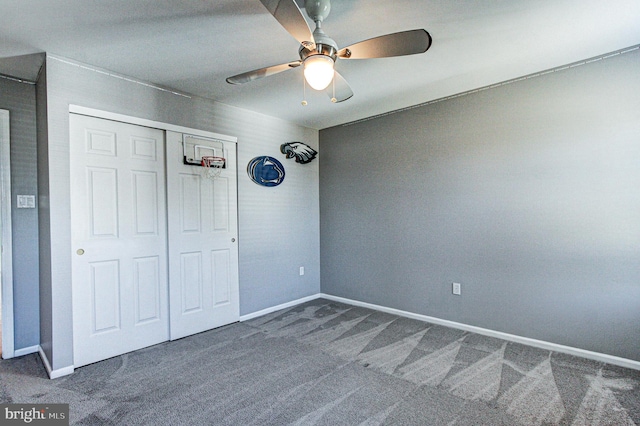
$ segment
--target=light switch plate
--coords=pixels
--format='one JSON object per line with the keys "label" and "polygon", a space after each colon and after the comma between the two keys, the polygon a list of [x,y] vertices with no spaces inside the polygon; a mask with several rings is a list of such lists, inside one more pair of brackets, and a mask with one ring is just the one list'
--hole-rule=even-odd
{"label": "light switch plate", "polygon": [[33,195],[17,195],[17,208],[35,208],[35,196]]}

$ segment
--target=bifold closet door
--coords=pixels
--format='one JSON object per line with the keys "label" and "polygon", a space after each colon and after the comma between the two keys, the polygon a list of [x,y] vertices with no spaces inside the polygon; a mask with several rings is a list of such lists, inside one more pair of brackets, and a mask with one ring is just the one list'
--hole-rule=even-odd
{"label": "bifold closet door", "polygon": [[168,340],[169,327],[167,267],[167,235],[165,190],[164,131],[80,115],[70,114],[70,150],[71,204],[74,367],[81,366]]}

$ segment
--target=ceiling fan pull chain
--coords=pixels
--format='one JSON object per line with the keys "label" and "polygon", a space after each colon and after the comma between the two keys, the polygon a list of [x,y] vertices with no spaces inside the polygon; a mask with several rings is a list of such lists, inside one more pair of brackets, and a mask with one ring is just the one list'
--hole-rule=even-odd
{"label": "ceiling fan pull chain", "polygon": [[333,94],[331,100],[332,103],[336,103],[337,101],[337,99],[335,95],[335,74],[334,72],[334,76],[332,80],[332,88]]}
{"label": "ceiling fan pull chain", "polygon": [[307,106],[306,95],[306,80],[303,76],[303,99],[301,103],[302,106]]}

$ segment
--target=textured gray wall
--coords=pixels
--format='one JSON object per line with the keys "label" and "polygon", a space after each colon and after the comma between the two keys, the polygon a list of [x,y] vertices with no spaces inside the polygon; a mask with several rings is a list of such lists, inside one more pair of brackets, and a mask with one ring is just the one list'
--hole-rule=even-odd
{"label": "textured gray wall", "polygon": [[38,220],[37,209],[16,209],[17,195],[37,195],[36,114],[36,90],[34,85],[22,83],[0,78],[0,108],[10,110],[11,174],[13,275],[14,297],[14,349],[18,350],[39,344],[39,314],[37,302],[39,296],[38,275]]}
{"label": "textured gray wall", "polygon": [[[42,303],[51,307],[51,323],[43,322],[43,341],[52,355],[53,370],[72,366],[71,265],[69,187],[69,105],[73,104],[238,137],[239,250],[240,305],[242,315],[318,293],[320,288],[319,241],[318,161],[303,166],[285,158],[278,149],[281,143],[293,141],[301,141],[318,148],[318,132],[276,119],[195,97],[191,99],[86,69],[59,58],[48,56],[46,63],[46,85],[48,125],[48,174],[42,179],[48,181],[48,193],[39,196],[48,198],[47,206],[41,206],[41,225],[49,223],[51,250],[42,256],[41,263],[51,270],[41,274],[45,297]],[[285,183],[275,188],[266,188],[254,184],[246,174],[246,165],[254,156],[270,155],[282,160],[286,170]],[[305,266],[305,276],[298,276],[299,266]],[[45,251],[48,242],[42,241]]]}
{"label": "textured gray wall", "polygon": [[[321,289],[324,293],[640,361],[640,95],[640,54],[637,50],[627,54],[382,117],[320,132]],[[451,295],[451,282],[462,283],[462,296]]]}

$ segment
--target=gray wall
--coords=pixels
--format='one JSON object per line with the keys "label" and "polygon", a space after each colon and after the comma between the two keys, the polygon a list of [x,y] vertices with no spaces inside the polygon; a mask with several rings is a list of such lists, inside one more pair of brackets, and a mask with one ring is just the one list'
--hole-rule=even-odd
{"label": "gray wall", "polygon": [[[317,149],[319,132],[276,119],[195,97],[191,99],[82,68],[65,60],[48,56],[46,63],[46,107],[48,140],[46,159],[48,170],[39,189],[49,191],[39,195],[49,200],[41,205],[41,226],[46,226],[49,239],[42,242],[41,277],[43,304],[51,308],[51,322],[42,321],[43,346],[54,370],[72,365],[71,266],[69,187],[69,105],[73,104],[178,125],[225,134],[238,137],[239,250],[240,305],[242,315],[318,293],[320,288],[319,241],[318,161],[303,166],[285,158],[279,151],[280,144],[291,141],[302,141]],[[249,159],[259,155],[269,155],[282,159],[286,172],[284,183],[276,188],[265,188],[252,183],[245,172]],[[305,266],[305,276],[298,276],[299,266]]]}
{"label": "gray wall", "polygon": [[36,110],[36,90],[34,85],[17,82],[0,77],[0,108],[10,110],[11,174],[12,228],[14,312],[14,349],[18,350],[39,344],[38,279],[38,218],[36,209],[16,209],[17,195],[37,195]]}
{"label": "gray wall", "polygon": [[[351,125],[320,131],[321,290],[325,293],[500,331],[640,361],[640,86],[640,52],[631,53]],[[462,283],[462,296],[451,295],[451,282]]]}

